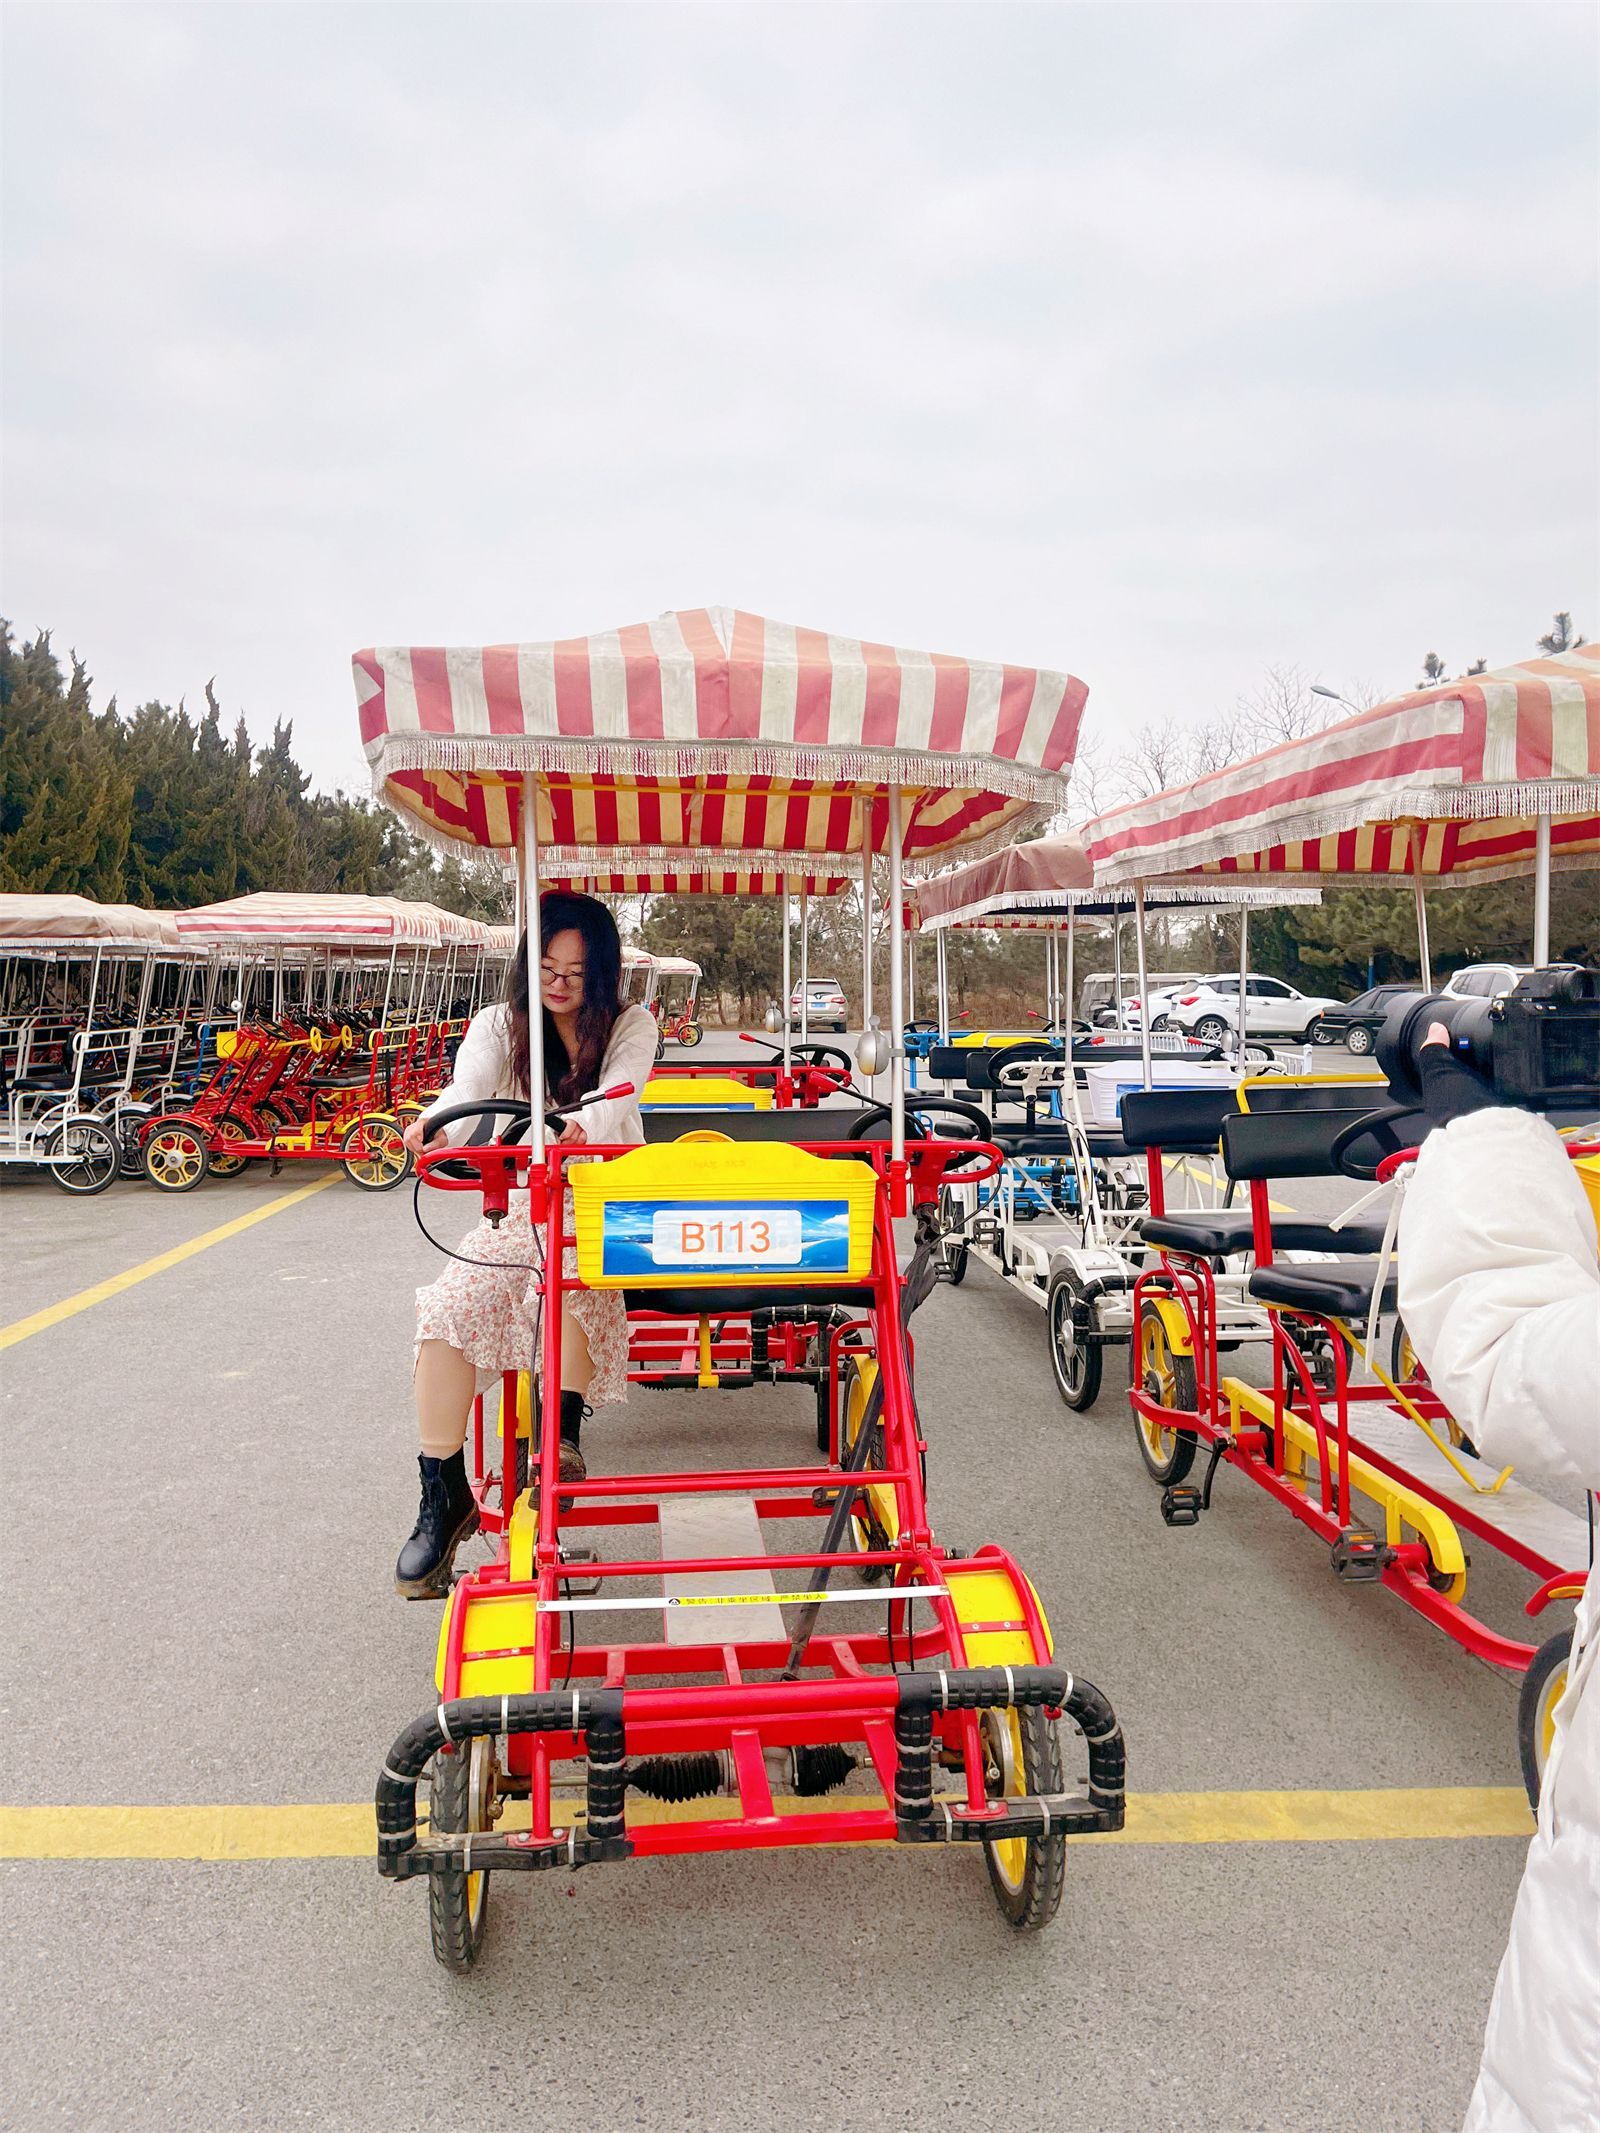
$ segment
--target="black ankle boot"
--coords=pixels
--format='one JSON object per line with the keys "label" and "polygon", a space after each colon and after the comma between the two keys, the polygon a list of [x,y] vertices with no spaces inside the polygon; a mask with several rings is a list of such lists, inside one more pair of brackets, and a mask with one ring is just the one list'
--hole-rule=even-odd
{"label": "black ankle boot", "polygon": [[448,1591],[454,1554],[461,1541],[478,1528],[478,1508],[467,1480],[463,1454],[458,1452],[443,1461],[420,1455],[421,1501],[416,1525],[396,1560],[395,1581],[398,1592],[408,1599],[439,1597]]}
{"label": "black ankle boot", "polygon": [[564,1481],[577,1481],[585,1479],[587,1470],[580,1448],[581,1424],[588,1410],[580,1393],[563,1389],[561,1396],[559,1478]]}

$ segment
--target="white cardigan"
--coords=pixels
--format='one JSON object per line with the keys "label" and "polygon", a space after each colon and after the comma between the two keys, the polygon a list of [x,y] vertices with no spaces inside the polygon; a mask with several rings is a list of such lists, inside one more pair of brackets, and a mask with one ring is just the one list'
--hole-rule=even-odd
{"label": "white cardigan", "polygon": [[[598,1087],[629,1083],[635,1092],[625,1097],[590,1103],[577,1116],[589,1141],[600,1144],[642,1144],[644,1136],[638,1098],[655,1064],[660,1031],[653,1016],[640,1005],[626,1006],[614,1025],[604,1054]],[[471,1021],[456,1054],[450,1083],[423,1115],[425,1120],[455,1105],[516,1096],[511,1074],[510,1009],[503,1001],[481,1011]],[[446,1138],[460,1140],[473,1130],[468,1120],[446,1130]]]}

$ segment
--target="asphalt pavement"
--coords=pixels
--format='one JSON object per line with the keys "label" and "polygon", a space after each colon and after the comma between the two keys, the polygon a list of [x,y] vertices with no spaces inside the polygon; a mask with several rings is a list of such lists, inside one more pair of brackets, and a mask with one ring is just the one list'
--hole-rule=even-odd
{"label": "asphalt pavement", "polygon": [[[963,2118],[1096,2133],[1444,2132],[1461,2121],[1524,1848],[1519,1836],[1337,1839],[1330,1834],[1279,1842],[1076,1843],[1058,1922],[1029,1940],[1003,1926],[975,1854],[884,1849],[714,1856],[501,1880],[478,1970],[455,1980],[433,1964],[421,1888],[380,1883],[369,1858],[9,1861],[0,2122],[20,2127],[421,2129],[444,2121],[657,2129],[902,2127]],[[342,1180],[290,1200],[322,1172],[290,1165],[168,1199],[132,1182],[85,1203],[25,1177],[0,1186],[10,1344],[1,1361],[9,1545],[0,1798],[8,1807],[233,1807],[364,1802],[397,1729],[429,1702],[437,1609],[396,1600],[389,1573],[417,1502],[409,1382],[413,1292],[440,1264],[413,1220],[411,1189],[369,1196]],[[1011,1546],[1044,1597],[1064,1660],[1111,1695],[1126,1731],[1134,1795],[1488,1788],[1515,1829],[1514,1689],[1380,1589],[1338,1584],[1319,1545],[1236,1475],[1196,1531],[1166,1531],[1136,1452],[1118,1352],[1092,1415],[1072,1415],[1053,1390],[1041,1311],[975,1267],[962,1289],[939,1288],[915,1321],[917,1379],[940,1539]],[[698,1395],[637,1394],[585,1433],[592,1466],[788,1462],[812,1415],[803,1387]],[[1489,1619],[1515,1627],[1526,1584],[1480,1564],[1472,1597]],[[429,1224],[451,1242],[469,1225],[470,1203],[430,1194]],[[111,1279],[258,1216],[121,1289]],[[89,1290],[98,1297],[69,1315],[27,1323]]]}

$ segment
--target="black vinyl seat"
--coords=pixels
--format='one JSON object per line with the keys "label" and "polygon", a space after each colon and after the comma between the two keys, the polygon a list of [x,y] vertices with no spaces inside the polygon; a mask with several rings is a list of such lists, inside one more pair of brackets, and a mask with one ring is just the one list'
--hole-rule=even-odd
{"label": "black vinyl seat", "polygon": [[[1369,1313],[1379,1262],[1375,1259],[1331,1261],[1307,1265],[1278,1263],[1258,1269],[1249,1277],[1248,1292],[1257,1300],[1327,1317],[1359,1321]],[[1398,1269],[1391,1260],[1383,1288],[1380,1307],[1391,1312],[1397,1303]]]}
{"label": "black vinyl seat", "polygon": [[[1185,1211],[1159,1216],[1145,1216],[1139,1226],[1144,1242],[1166,1249],[1211,1259],[1253,1249],[1254,1231],[1249,1206],[1222,1209]],[[1357,1218],[1335,1231],[1322,1222],[1296,1217],[1273,1216],[1271,1228],[1274,1249],[1346,1253],[1379,1252],[1386,1225],[1381,1218]]]}
{"label": "black vinyl seat", "polygon": [[[993,1141],[1008,1157],[1070,1159],[1076,1140],[1064,1122],[1042,1122],[1031,1129],[1017,1131],[1003,1125],[992,1134]],[[1109,1160],[1129,1158],[1139,1153],[1129,1145],[1117,1129],[1089,1128],[1080,1136],[1093,1160]]]}
{"label": "black vinyl seat", "polygon": [[804,1309],[822,1317],[834,1306],[868,1309],[875,1299],[871,1286],[858,1284],[763,1284],[697,1285],[629,1288],[624,1291],[627,1310],[677,1318],[737,1316],[765,1308]]}
{"label": "black vinyl seat", "polygon": [[[791,1142],[836,1143],[850,1139],[850,1128],[867,1106],[859,1104],[852,1107],[739,1110],[691,1106],[680,1108],[645,1104],[641,1111],[646,1142],[652,1145],[675,1141],[689,1133],[711,1131],[737,1142]],[[886,1141],[890,1131],[885,1123],[879,1138]],[[862,1141],[863,1154],[872,1142]]]}

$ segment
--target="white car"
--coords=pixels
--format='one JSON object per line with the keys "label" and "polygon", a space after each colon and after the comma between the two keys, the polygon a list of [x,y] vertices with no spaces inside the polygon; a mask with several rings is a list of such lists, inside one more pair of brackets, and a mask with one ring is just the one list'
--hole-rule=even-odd
{"label": "white car", "polygon": [[[1280,979],[1248,973],[1245,980],[1245,1035],[1252,1036],[1305,1037],[1313,1020],[1340,1003],[1328,997],[1306,995]],[[1170,995],[1153,1020],[1152,1029],[1170,1028],[1213,1042],[1236,1031],[1240,992],[1237,980],[1217,979]]]}
{"label": "white car", "polygon": [[803,986],[797,982],[790,993],[789,1018],[792,1026],[800,1027],[803,1005],[805,1010],[805,1025],[808,1030],[830,1027],[842,1035],[848,1028],[848,1007],[843,989],[836,980],[811,978]]}
{"label": "white car", "polygon": [[1511,992],[1522,977],[1531,974],[1533,966],[1514,966],[1507,963],[1494,962],[1469,965],[1455,971],[1441,989],[1443,996],[1454,998],[1478,998],[1499,999]]}

